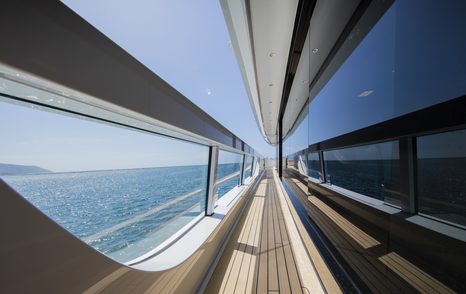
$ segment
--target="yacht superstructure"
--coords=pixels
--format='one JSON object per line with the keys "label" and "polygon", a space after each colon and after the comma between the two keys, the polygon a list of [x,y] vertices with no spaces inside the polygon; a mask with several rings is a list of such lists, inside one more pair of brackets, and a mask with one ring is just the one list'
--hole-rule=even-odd
{"label": "yacht superstructure", "polygon": [[[4,128],[3,138],[24,138],[26,147],[5,141],[3,157],[12,161],[0,164],[0,204],[1,242],[0,293],[440,293],[461,293],[466,291],[466,169],[466,100],[465,18],[466,8],[464,1],[300,0],[280,1],[244,0],[220,0],[234,52],[258,127],[265,140],[276,147],[276,158],[264,157],[60,1],[5,3],[0,11],[0,114],[12,124]],[[40,129],[57,127],[55,145],[44,146],[54,149],[57,160],[55,170],[25,164],[32,148],[41,151]],[[80,133],[90,134],[92,140],[79,143]],[[74,170],[60,167],[73,162]]]}

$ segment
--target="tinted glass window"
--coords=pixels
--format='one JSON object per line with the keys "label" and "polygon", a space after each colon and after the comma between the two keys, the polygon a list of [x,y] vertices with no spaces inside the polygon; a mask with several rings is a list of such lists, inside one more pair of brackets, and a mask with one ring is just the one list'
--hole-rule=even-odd
{"label": "tinted glass window", "polygon": [[418,199],[419,212],[454,223],[459,224],[466,227],[466,130],[457,131],[426,136],[417,138],[417,152],[418,158],[417,162],[418,184]]}
{"label": "tinted glass window", "polygon": [[448,1],[448,5],[442,1],[428,0],[407,0],[405,1],[395,1],[388,10],[320,91],[312,97],[309,107],[309,144],[315,143],[442,102],[462,96],[466,93],[466,58],[464,52],[466,52],[466,18],[463,14],[466,10],[466,2],[460,0]]}
{"label": "tinted glass window", "polygon": [[290,155],[302,151],[307,148],[308,144],[308,115],[306,115],[299,123],[296,127],[283,143],[283,149],[284,155]]}
{"label": "tinted glass window", "polygon": [[381,143],[324,152],[325,165],[327,182],[340,187],[396,205],[400,205],[399,164],[399,157],[398,142]]}
{"label": "tinted glass window", "polygon": [[287,167],[294,169],[300,173],[304,175],[308,175],[307,158],[308,134],[308,122],[307,107],[306,109],[306,113],[303,118],[299,119],[296,123],[297,124],[291,132],[283,143],[283,151],[286,158]]}
{"label": "tinted glass window", "polygon": [[319,154],[316,152],[311,152],[307,154],[308,160],[308,175],[313,178],[317,179],[321,179],[320,163],[319,158]]}

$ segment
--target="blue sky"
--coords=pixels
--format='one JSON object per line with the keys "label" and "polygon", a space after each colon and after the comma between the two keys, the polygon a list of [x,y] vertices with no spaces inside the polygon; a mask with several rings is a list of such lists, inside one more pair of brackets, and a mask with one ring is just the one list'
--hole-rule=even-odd
{"label": "blue sky", "polygon": [[128,129],[75,117],[33,109],[4,102],[0,102],[0,132],[2,136],[2,143],[0,147],[0,163],[6,163],[26,165],[36,165],[57,172],[111,169],[136,168],[198,164],[207,164],[208,156],[208,148],[204,146]]}
{"label": "blue sky", "polygon": [[407,1],[395,1],[389,9],[312,101],[309,107],[309,145],[337,136],[445,101],[462,96],[466,91],[466,58],[464,53],[466,49],[466,38],[463,37],[466,26],[464,14],[466,10],[466,1],[450,1],[447,6],[442,1],[428,0],[411,0]]}
{"label": "blue sky", "polygon": [[63,2],[158,75],[263,155],[274,156],[275,150],[263,140],[254,118],[237,63],[230,44],[230,40],[222,11],[218,0],[202,0],[198,1],[182,0],[173,1],[147,0],[124,1],[104,0],[96,1],[84,0],[65,0]]}
{"label": "blue sky", "polygon": [[[462,58],[466,45],[466,38],[460,38],[462,30],[445,34],[451,27],[462,28],[466,24],[462,12],[466,6],[465,2],[458,2],[447,9],[437,1],[413,0],[394,4],[325,86],[311,102],[309,108],[309,129],[304,123],[285,144],[285,154],[305,148],[307,138],[311,144],[462,95],[465,91],[466,59]],[[217,0],[177,1],[66,0],[66,4],[158,75],[263,155],[275,157],[275,149],[263,140],[255,121],[231,46],[221,7]],[[39,165],[56,171],[157,166],[204,163],[206,152],[199,152],[198,156],[170,140],[120,129],[110,130],[107,125],[98,126],[73,119],[65,121],[48,113],[34,112],[27,109],[0,103],[0,131],[5,143],[0,144],[0,162]],[[430,21],[432,12],[441,16],[435,24]],[[417,9],[422,1],[424,9]],[[436,34],[425,34],[433,30]]]}
{"label": "blue sky", "polygon": [[[254,118],[235,57],[230,45],[229,36],[219,2],[215,0],[189,1],[115,1],[106,0],[96,1],[68,0],[63,2],[153,71],[235,134],[265,156],[274,156],[276,150],[263,140]],[[66,171],[196,164],[206,163],[206,148],[196,144],[189,144],[138,132],[65,116],[0,102],[0,131],[3,141],[0,147],[0,163],[35,165],[55,171]],[[226,156],[221,161],[231,161]]]}

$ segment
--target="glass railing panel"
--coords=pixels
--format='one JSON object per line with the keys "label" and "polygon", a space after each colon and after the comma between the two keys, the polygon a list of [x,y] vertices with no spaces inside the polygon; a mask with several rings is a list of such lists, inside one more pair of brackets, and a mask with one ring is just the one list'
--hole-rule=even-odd
{"label": "glass railing panel", "polygon": [[251,156],[245,156],[245,162],[244,175],[244,179],[246,179],[252,176],[252,171],[253,157]]}
{"label": "glass railing panel", "polygon": [[466,227],[466,130],[455,131],[419,137],[417,139],[417,146],[418,204],[419,212],[439,219]]}
{"label": "glass railing panel", "polygon": [[57,223],[94,248],[121,262],[127,262],[150,251],[191,222],[204,214],[207,182],[208,147],[97,121],[26,104],[14,106],[9,98],[0,98],[0,132],[2,136],[0,147],[0,177],[29,201]]}
{"label": "glass railing panel", "polygon": [[326,172],[326,179],[327,183],[334,185],[398,206],[400,205],[400,173],[398,141],[388,142],[328,151],[324,152],[324,160]]}
{"label": "glass railing panel", "polygon": [[321,180],[321,173],[320,166],[319,153],[317,152],[309,152],[307,156],[308,164],[308,175],[313,178],[316,179]]}
{"label": "glass railing panel", "polygon": [[256,175],[258,171],[260,168],[260,158],[255,157],[254,160],[254,162],[253,167],[254,165],[253,171],[253,175]]}
{"label": "glass railing panel", "polygon": [[250,168],[249,173],[249,177],[252,177],[253,173],[254,163],[254,158],[252,155],[250,158],[250,166],[249,164]]}
{"label": "glass railing panel", "polygon": [[240,184],[240,177],[241,167],[243,155],[235,153],[222,150],[219,150],[218,164],[217,169],[216,180],[216,184],[215,186],[216,190],[215,194],[217,199],[221,198],[228,192]]}

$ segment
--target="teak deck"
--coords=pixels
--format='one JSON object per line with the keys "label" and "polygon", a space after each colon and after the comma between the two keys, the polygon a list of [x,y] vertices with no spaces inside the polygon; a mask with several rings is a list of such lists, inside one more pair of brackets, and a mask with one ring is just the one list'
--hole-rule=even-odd
{"label": "teak deck", "polygon": [[283,213],[279,201],[277,191],[272,176],[272,172],[268,171],[267,178],[263,179],[245,211],[244,215],[238,224],[207,286],[206,293],[304,293],[289,238],[289,234],[284,222]]}

